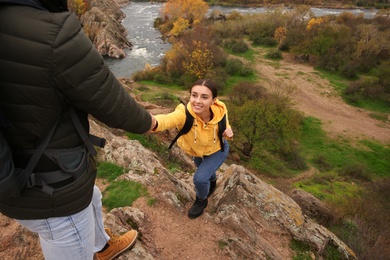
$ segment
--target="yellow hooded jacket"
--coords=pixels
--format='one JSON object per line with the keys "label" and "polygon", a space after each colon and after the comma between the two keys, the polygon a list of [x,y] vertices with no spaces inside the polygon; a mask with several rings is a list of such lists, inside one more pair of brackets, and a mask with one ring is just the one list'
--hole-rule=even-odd
{"label": "yellow hooded jacket", "polygon": [[[226,113],[226,127],[231,128],[228,119],[226,106],[223,102],[216,99],[213,105],[210,106],[213,114],[212,120],[206,123],[197,115],[193,111],[191,106],[188,102],[187,109],[194,118],[193,128],[186,134],[181,136],[177,141],[178,146],[191,156],[201,157],[210,155],[220,150],[221,148],[218,136],[218,123]],[[181,104],[176,107],[174,111],[168,114],[155,115],[155,117],[158,123],[158,128],[154,131],[161,131],[173,128],[181,129],[185,125],[186,115],[184,104]]]}

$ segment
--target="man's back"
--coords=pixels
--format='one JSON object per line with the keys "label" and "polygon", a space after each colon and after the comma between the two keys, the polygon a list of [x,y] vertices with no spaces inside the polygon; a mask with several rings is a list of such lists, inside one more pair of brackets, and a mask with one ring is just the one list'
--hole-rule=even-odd
{"label": "man's back", "polygon": [[[152,119],[149,113],[135,102],[126,92],[104,62],[101,56],[84,33],[76,16],[68,12],[51,12],[28,6],[0,4],[0,40],[2,47],[0,51],[0,107],[4,112],[7,124],[2,130],[13,151],[15,165],[22,168],[26,165],[32,154],[26,156],[26,150],[34,149],[40,144],[58,119],[58,125],[47,147],[49,149],[72,149],[84,145],[68,113],[68,106],[74,107],[84,129],[89,133],[88,113],[107,125],[135,133],[146,133],[150,128]],[[44,218],[61,216],[78,212],[89,204],[92,196],[96,170],[94,162],[89,158],[84,174],[70,185],[62,187],[62,183],[53,186],[61,187],[53,192],[53,196],[48,196],[38,189],[24,189],[22,196],[11,200],[0,200],[0,212],[15,218]],[[34,171],[38,172],[57,171],[59,167],[50,159],[43,155]]]}

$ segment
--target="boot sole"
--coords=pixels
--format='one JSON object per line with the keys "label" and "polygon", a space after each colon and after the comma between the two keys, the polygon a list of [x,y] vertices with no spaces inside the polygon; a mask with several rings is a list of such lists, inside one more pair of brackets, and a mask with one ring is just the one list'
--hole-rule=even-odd
{"label": "boot sole", "polygon": [[203,210],[201,213],[196,215],[192,215],[188,213],[188,217],[191,219],[193,219],[197,218],[203,214]]}

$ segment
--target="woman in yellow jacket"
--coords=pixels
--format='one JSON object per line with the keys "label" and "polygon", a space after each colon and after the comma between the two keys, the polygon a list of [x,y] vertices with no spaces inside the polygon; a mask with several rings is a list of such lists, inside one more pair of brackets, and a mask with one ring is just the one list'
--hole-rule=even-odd
{"label": "woman in yellow jacket", "polygon": [[[216,172],[226,159],[228,155],[229,147],[227,140],[233,138],[233,133],[227,117],[227,109],[224,103],[217,99],[217,87],[211,80],[201,79],[194,83],[190,91],[190,101],[186,106],[189,112],[194,118],[193,126],[189,132],[181,136],[177,141],[178,146],[188,154],[192,156],[197,169],[193,178],[196,194],[196,199],[188,214],[188,218],[197,218],[202,214],[208,203],[208,198],[214,191],[216,187]],[[174,112],[164,115],[155,115],[157,123],[153,131],[161,131],[173,128],[181,129],[185,125],[186,117],[185,106],[181,104],[176,107]],[[223,118],[226,113],[226,128],[222,135],[225,139],[223,141],[224,148],[221,148],[221,143],[218,137],[218,123]]]}

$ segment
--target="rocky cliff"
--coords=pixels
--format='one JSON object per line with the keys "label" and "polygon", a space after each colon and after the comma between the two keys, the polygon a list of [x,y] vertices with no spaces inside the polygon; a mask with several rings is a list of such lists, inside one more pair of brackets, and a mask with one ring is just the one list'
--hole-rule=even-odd
{"label": "rocky cliff", "polygon": [[125,16],[119,7],[131,3],[128,1],[93,0],[89,2],[90,10],[81,16],[80,20],[83,25],[84,30],[94,44],[97,49],[102,55],[117,58],[123,58],[126,54],[124,49],[132,47],[132,45],[126,37],[127,33],[126,29],[122,26],[121,21]]}

